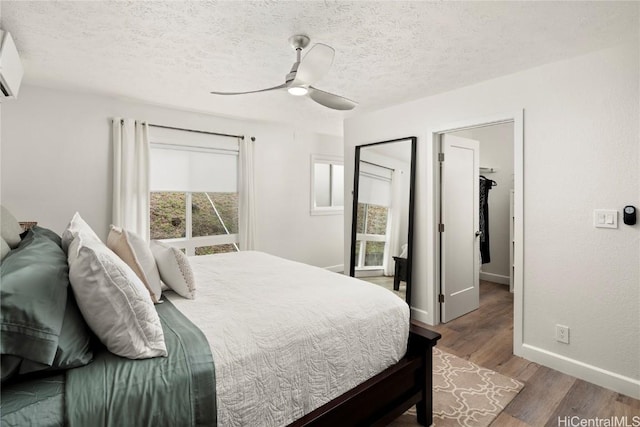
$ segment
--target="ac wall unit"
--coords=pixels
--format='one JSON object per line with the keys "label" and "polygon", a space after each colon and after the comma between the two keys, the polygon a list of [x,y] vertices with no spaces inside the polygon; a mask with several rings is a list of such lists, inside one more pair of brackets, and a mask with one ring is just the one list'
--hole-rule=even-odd
{"label": "ac wall unit", "polygon": [[18,93],[24,71],[19,55],[12,37],[9,32],[0,30],[0,100],[7,98],[17,98]]}

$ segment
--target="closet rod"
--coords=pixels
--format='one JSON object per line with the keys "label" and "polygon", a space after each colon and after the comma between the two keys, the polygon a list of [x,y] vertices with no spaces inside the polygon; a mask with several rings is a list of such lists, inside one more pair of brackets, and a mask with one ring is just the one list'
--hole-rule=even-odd
{"label": "closet rod", "polygon": [[213,135],[227,137],[245,139],[245,135],[236,135],[220,133],[215,132],[198,130],[181,128],[162,125],[153,124],[149,123],[148,126],[167,129],[184,131],[197,133]]}
{"label": "closet rod", "polygon": [[360,160],[360,162],[372,165],[378,167],[390,170],[391,171],[395,171],[395,169],[384,166],[374,163],[363,160]]}
{"label": "closet rod", "polygon": [[490,167],[484,167],[480,166],[479,169],[481,173],[493,173],[497,172],[496,168]]}

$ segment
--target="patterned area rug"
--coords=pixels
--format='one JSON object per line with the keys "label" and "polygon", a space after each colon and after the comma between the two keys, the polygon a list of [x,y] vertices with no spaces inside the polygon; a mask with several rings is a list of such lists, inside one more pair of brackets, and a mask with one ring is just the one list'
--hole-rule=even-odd
{"label": "patterned area rug", "polygon": [[[436,346],[433,356],[434,425],[438,427],[445,426],[457,426],[478,427],[489,426],[512,399],[517,395],[524,385],[520,382],[440,350]],[[416,419],[415,406],[392,423],[389,427],[408,427],[419,426]]]}

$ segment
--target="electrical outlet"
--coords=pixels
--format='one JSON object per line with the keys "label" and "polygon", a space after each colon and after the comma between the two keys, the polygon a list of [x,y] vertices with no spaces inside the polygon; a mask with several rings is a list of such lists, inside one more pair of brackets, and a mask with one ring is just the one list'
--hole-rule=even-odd
{"label": "electrical outlet", "polygon": [[569,328],[570,327],[558,324],[556,326],[556,341],[564,343],[569,344]]}

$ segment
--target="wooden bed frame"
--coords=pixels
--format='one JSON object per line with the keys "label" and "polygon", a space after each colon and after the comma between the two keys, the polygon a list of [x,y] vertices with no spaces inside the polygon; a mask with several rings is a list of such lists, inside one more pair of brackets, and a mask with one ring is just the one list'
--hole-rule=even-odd
{"label": "wooden bed frame", "polygon": [[440,334],[429,330],[412,321],[410,329],[407,354],[396,364],[342,395],[292,423],[289,427],[314,426],[385,426],[416,404],[418,424],[429,426],[433,423],[432,388],[432,349],[440,338]]}

